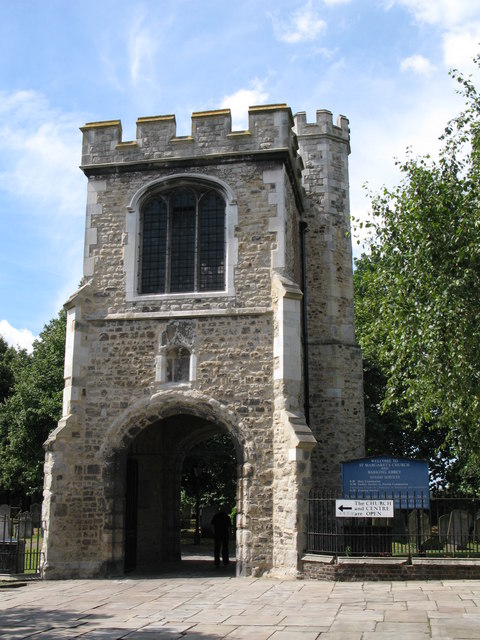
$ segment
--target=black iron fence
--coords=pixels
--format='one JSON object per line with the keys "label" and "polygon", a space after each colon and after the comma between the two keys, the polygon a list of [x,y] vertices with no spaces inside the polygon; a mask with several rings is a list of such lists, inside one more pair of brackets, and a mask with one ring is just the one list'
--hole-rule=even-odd
{"label": "black iron fence", "polygon": [[38,574],[41,562],[42,532],[40,517],[37,513],[24,512],[16,514],[5,510],[0,516],[0,574]]}
{"label": "black iron fence", "polygon": [[[469,558],[480,557],[480,499],[439,494],[407,493],[365,492],[347,496],[327,491],[313,490],[309,496],[309,519],[307,535],[307,552],[312,553],[351,556],[446,557]],[[378,517],[387,514],[391,517]]]}

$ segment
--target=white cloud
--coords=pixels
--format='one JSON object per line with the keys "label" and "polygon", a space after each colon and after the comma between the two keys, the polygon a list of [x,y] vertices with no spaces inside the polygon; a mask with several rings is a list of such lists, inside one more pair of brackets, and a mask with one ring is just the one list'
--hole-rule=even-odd
{"label": "white cloud", "polygon": [[[407,8],[413,15],[418,22],[437,26],[443,30],[443,42],[444,62],[447,67],[456,67],[467,73],[471,70],[473,57],[479,52],[480,44],[480,4],[472,0],[397,0],[398,4]],[[395,2],[390,2],[391,7]]]}
{"label": "white cloud", "polygon": [[443,36],[444,62],[450,67],[456,68],[466,73],[471,71],[473,66],[472,59],[480,50],[480,21],[470,23],[459,28],[451,29]]}
{"label": "white cloud", "polygon": [[248,107],[260,104],[265,104],[268,99],[268,93],[263,90],[263,82],[256,80],[252,83],[252,87],[248,89],[241,89],[222,100],[221,108],[231,108],[232,118],[232,130],[244,130],[248,128]]}
{"label": "white cloud", "polygon": [[[366,181],[373,192],[378,194],[384,185],[390,188],[399,184],[402,176],[395,163],[395,159],[405,160],[407,147],[411,147],[414,156],[430,155],[433,159],[437,159],[442,143],[439,138],[449,120],[462,109],[462,98],[452,90],[446,90],[434,82],[426,82],[421,91],[411,96],[411,106],[396,110],[382,113],[378,116],[364,119],[356,125],[353,117],[352,136],[352,154],[350,158],[351,210],[354,218],[364,220],[369,219],[371,207],[369,198],[362,186]],[[361,248],[354,243],[354,252],[357,257],[361,253]],[[366,233],[353,234],[363,242]],[[372,153],[372,141],[375,141],[375,153]],[[430,106],[426,109],[418,108],[421,104]]]}
{"label": "white cloud", "polygon": [[78,127],[84,119],[78,114],[62,114],[50,108],[42,95],[32,91],[21,91],[11,94],[0,92],[0,137],[2,141],[0,152],[0,188],[20,199],[35,202],[36,207],[30,210],[40,211],[38,204],[48,204],[51,218],[58,219],[64,216],[79,212],[79,205],[84,199],[84,180],[78,168],[80,141]]}
{"label": "white cloud", "polygon": [[10,323],[6,320],[0,320],[0,333],[9,345],[17,348],[26,349],[30,354],[32,351],[32,347],[33,343],[36,338],[31,331],[24,329],[19,330],[10,325]]}
{"label": "white cloud", "polygon": [[418,21],[441,25],[448,28],[464,23],[469,19],[478,14],[478,4],[473,0],[398,0],[398,3],[408,8],[414,15]]}
{"label": "white cloud", "polygon": [[402,71],[412,71],[417,74],[422,75],[429,75],[434,69],[434,67],[428,59],[421,55],[417,54],[411,56],[407,58],[402,61],[400,66]]}
{"label": "white cloud", "polygon": [[140,80],[144,81],[148,78],[153,78],[152,73],[152,66],[158,49],[159,35],[155,34],[147,27],[143,26],[143,17],[139,17],[135,22],[128,36],[128,53],[129,59],[128,63],[131,81],[136,86]]}
{"label": "white cloud", "polygon": [[344,4],[348,4],[352,1],[350,0],[323,0],[323,3],[328,6],[334,6]]}
{"label": "white cloud", "polygon": [[322,33],[326,30],[327,24],[314,9],[311,0],[294,12],[288,22],[280,21],[278,17],[274,18],[274,27],[278,38],[282,41],[292,44],[308,41],[313,41]]}
{"label": "white cloud", "polygon": [[[22,317],[29,315],[29,326],[35,324],[34,314],[57,313],[60,306],[59,297],[68,282],[70,292],[75,290],[81,277],[85,207],[86,180],[79,168],[81,143],[79,127],[88,117],[78,113],[64,113],[51,107],[42,94],[32,91],[9,93],[0,91],[0,188],[2,203],[1,216],[11,215],[11,208],[15,207],[15,224],[25,232],[25,246],[31,248],[22,252],[20,247],[10,246],[0,236],[0,249],[4,263],[15,273],[15,263],[30,278],[30,288],[35,289],[40,279],[50,287],[48,294],[41,302],[41,311],[38,303],[32,303],[26,291],[18,292],[17,312]],[[33,304],[29,314],[22,309]],[[62,304],[67,296],[62,296]]]}

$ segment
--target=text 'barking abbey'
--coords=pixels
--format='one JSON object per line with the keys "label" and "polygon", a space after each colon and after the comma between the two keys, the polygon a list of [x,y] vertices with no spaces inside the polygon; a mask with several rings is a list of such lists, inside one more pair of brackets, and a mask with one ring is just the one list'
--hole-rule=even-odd
{"label": "text 'barking abbey'", "polygon": [[232,132],[230,110],[193,113],[191,136],[177,137],[174,115],[138,119],[136,142],[123,142],[120,121],[91,123],[83,127],[82,167],[88,182],[83,286],[67,301],[67,335],[63,418],[46,443],[44,577],[117,575],[128,569],[156,568],[165,560],[181,558],[181,468],[192,450],[216,433],[228,434],[235,448],[237,463],[236,573],[256,576],[268,571],[293,575],[302,570],[301,558],[305,545],[308,494],[311,487],[339,487],[341,461],[362,457],[364,441],[361,357],[354,340],[353,300],[348,178],[349,131],[347,119],[340,115],[335,126],[330,111],[317,111],[316,123],[307,123],[304,112],[292,117],[290,108],[281,104],[249,108],[249,130]]}

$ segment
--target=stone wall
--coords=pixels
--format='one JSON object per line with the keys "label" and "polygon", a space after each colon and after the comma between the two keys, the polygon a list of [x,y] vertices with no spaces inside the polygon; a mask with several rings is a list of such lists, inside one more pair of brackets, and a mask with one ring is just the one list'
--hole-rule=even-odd
{"label": "stone wall", "polygon": [[324,558],[310,554],[302,559],[302,571],[304,576],[310,579],[334,581],[396,581],[419,580],[466,580],[471,579],[478,580],[480,576],[480,562],[475,559],[430,559],[426,560],[416,559],[409,563],[404,557],[394,561],[390,558],[379,559],[373,558],[350,559],[344,558],[336,562],[331,558]]}

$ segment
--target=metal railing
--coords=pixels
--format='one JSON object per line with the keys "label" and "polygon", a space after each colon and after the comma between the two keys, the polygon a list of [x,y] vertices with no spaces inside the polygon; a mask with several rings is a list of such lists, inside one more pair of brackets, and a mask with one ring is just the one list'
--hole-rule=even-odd
{"label": "metal railing", "polygon": [[[382,493],[378,492],[362,493],[346,496],[336,492],[320,490],[312,490],[309,500],[309,518],[307,534],[307,549],[308,553],[329,554],[341,556],[364,556],[433,557],[480,558],[480,502],[478,498],[409,492]],[[393,517],[342,517],[338,517],[337,506],[340,499],[363,501],[393,501]]]}
{"label": "metal railing", "polygon": [[40,520],[27,511],[12,517],[6,513],[0,514],[0,574],[29,574],[33,575],[39,573],[42,551],[42,529]]}

